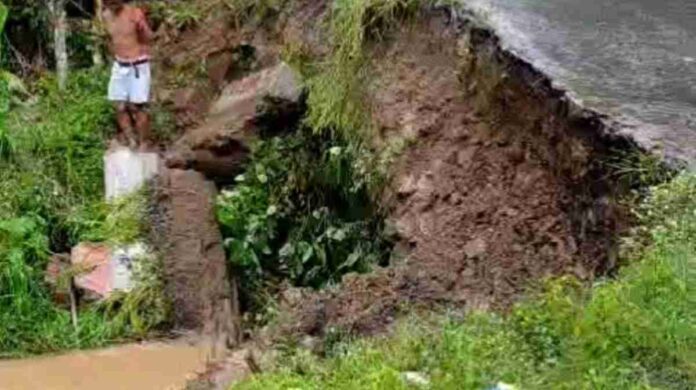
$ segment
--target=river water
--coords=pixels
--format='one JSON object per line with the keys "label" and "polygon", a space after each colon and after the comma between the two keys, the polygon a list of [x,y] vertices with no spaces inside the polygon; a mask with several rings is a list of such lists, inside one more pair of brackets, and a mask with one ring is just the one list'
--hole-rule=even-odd
{"label": "river water", "polygon": [[496,30],[506,47],[535,65],[587,106],[601,112],[610,114],[635,127],[630,131],[637,140],[647,146],[662,148],[672,157],[683,159],[693,165],[696,161],[696,1],[692,0],[462,0]]}
{"label": "river water", "polygon": [[201,347],[182,342],[152,343],[119,346],[100,350],[75,352],[57,356],[51,356],[9,361],[0,361],[0,390],[33,390],[37,389],[56,390],[120,390],[127,389],[158,390],[181,389],[186,385],[187,380],[205,368],[206,351]]}

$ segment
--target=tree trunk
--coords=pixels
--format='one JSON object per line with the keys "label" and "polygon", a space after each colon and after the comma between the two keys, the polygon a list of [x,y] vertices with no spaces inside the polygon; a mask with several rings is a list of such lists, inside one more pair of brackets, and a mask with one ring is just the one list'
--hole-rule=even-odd
{"label": "tree trunk", "polygon": [[52,17],[54,34],[54,49],[56,64],[56,69],[59,87],[61,90],[65,89],[68,73],[68,61],[66,40],[67,30],[67,18],[65,8],[65,0],[49,0],[49,8]]}
{"label": "tree trunk", "polygon": [[93,63],[95,67],[101,67],[104,63],[104,59],[102,54],[99,36],[99,32],[101,31],[103,24],[102,14],[103,10],[103,0],[94,0],[95,18],[93,22],[93,32],[96,36],[93,49]]}

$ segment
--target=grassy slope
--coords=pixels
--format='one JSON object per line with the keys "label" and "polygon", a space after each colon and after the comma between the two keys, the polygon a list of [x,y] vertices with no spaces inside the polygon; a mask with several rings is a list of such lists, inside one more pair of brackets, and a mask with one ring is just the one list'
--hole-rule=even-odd
{"label": "grassy slope", "polygon": [[520,388],[557,389],[646,389],[650,388],[687,389],[696,387],[696,295],[692,292],[696,281],[696,175],[684,175],[655,189],[653,198],[641,210],[644,225],[653,242],[615,279],[602,281],[587,289],[569,279],[550,281],[542,293],[521,304],[508,315],[502,317],[491,313],[475,313],[462,320],[450,318],[427,322],[420,319],[409,319],[392,337],[362,341],[342,346],[334,356],[323,361],[299,353],[288,356],[279,371],[258,376],[240,385],[239,389],[409,389],[401,374],[406,371],[418,371],[430,379],[430,389],[481,389],[500,381],[516,385]]}
{"label": "grassy slope", "polygon": [[114,336],[100,316],[93,312],[82,314],[79,330],[72,329],[67,311],[56,308],[52,303],[42,282],[44,267],[51,251],[64,250],[77,241],[81,229],[75,218],[75,212],[99,201],[102,195],[102,165],[101,161],[105,138],[104,129],[109,129],[109,107],[102,97],[103,74],[81,73],[74,75],[65,94],[58,93],[52,80],[40,84],[40,100],[30,111],[11,111],[2,132],[5,152],[0,160],[0,355],[10,355],[98,345]]}
{"label": "grassy slope", "polygon": [[46,263],[53,252],[65,252],[81,241],[134,242],[141,234],[141,197],[119,201],[109,205],[103,204],[103,155],[112,125],[112,111],[104,96],[106,72],[81,69],[73,73],[66,92],[58,92],[54,80],[42,80],[38,85],[38,103],[27,108],[10,111],[0,129],[0,222],[0,357],[102,346],[130,336],[142,334],[166,319],[166,304],[152,290],[159,287],[160,279],[150,278],[137,293],[102,306],[88,308],[80,312],[78,329],[73,328],[68,310],[55,305],[43,280]]}

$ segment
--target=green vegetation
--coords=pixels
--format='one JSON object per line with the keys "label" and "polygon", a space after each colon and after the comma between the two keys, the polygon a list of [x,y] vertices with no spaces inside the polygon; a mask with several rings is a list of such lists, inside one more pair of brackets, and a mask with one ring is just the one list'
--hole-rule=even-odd
{"label": "green vegetation", "polygon": [[300,352],[282,359],[283,366],[276,372],[258,376],[237,387],[241,389],[353,389],[357,388],[402,389],[411,388],[402,378],[402,372],[416,371],[428,378],[432,389],[481,389],[499,382],[513,384],[522,389],[691,389],[696,385],[696,295],[692,292],[696,281],[696,174],[683,174],[671,182],[654,188],[650,199],[637,210],[644,230],[651,234],[651,242],[615,280],[603,280],[588,288],[569,278],[549,281],[542,290],[503,316],[487,313],[472,313],[461,319],[450,318],[437,321],[409,320],[392,336],[345,345],[324,361]]}
{"label": "green vegetation", "polygon": [[307,124],[314,129],[330,129],[345,132],[350,136],[360,135],[370,129],[370,108],[365,103],[365,84],[369,77],[369,70],[366,50],[370,42],[381,39],[383,35],[400,20],[415,14],[422,2],[421,0],[368,0],[364,1],[338,0],[334,2],[333,13],[330,20],[330,33],[332,44],[332,54],[317,66],[317,70],[309,78],[307,82],[309,92]]}
{"label": "green vegetation", "polygon": [[168,1],[156,1],[152,2],[145,2],[137,5],[149,8],[149,17],[152,23],[156,25],[165,24],[179,30],[184,30],[195,27],[199,24],[203,17],[201,2],[186,2],[178,1],[174,2]]}
{"label": "green vegetation", "polygon": [[239,26],[243,23],[253,22],[258,24],[267,20],[271,17],[279,14],[288,1],[289,0],[264,0],[260,1],[256,0],[221,0],[234,15],[237,26]]}
{"label": "green vegetation", "polygon": [[[150,306],[163,313],[165,306],[147,293],[153,289],[144,284],[144,291],[104,307],[93,307],[80,311],[78,328],[72,326],[69,311],[54,304],[50,292],[44,284],[44,269],[52,253],[63,253],[82,240],[107,240],[116,243],[131,242],[141,236],[142,197],[123,200],[110,205],[103,205],[103,154],[111,129],[112,114],[110,106],[104,98],[105,72],[94,70],[74,71],[65,93],[59,92],[52,78],[40,80],[33,88],[38,97],[36,104],[4,111],[0,129],[0,269],[0,355],[17,355],[98,346],[143,333],[143,329],[161,321],[143,320],[141,316],[129,315],[126,322],[119,308],[131,308],[133,301],[141,302],[148,297]],[[149,310],[146,304],[141,310]]]}
{"label": "green vegetation", "polygon": [[381,222],[379,211],[372,204],[368,190],[370,178],[357,162],[370,157],[367,151],[334,137],[316,134],[308,129],[302,129],[293,134],[262,140],[255,146],[250,166],[232,190],[224,191],[219,198],[218,213],[232,264],[241,271],[243,301],[253,310],[260,310],[267,303],[264,297],[285,279],[298,286],[324,287],[327,283],[337,282],[344,273],[356,271],[366,272],[372,264],[383,262],[389,245],[380,238]]}
{"label": "green vegetation", "polygon": [[[365,84],[369,75],[365,52],[368,43],[377,39],[398,20],[414,13],[421,2],[409,0],[339,1],[335,3],[331,23],[332,54],[323,62],[314,62],[300,54],[301,48],[286,47],[286,54],[299,61],[291,61],[307,79],[308,111],[300,130],[293,133],[262,140],[255,147],[247,173],[242,176],[233,190],[224,192],[220,198],[218,212],[231,262],[240,271],[243,304],[255,314],[269,309],[270,297],[280,284],[287,281],[294,285],[318,288],[340,281],[341,276],[349,272],[366,272],[373,265],[387,262],[389,244],[382,234],[383,216],[374,198],[381,192],[395,148],[386,148],[384,153],[376,153],[368,147],[365,136],[371,125],[369,108],[365,104]],[[230,6],[246,20],[277,11],[282,2],[230,1]]]}
{"label": "green vegetation", "polygon": [[111,127],[111,108],[103,97],[103,87],[106,82],[105,73],[96,71],[75,72],[65,93],[59,92],[54,81],[50,79],[43,80],[36,86],[41,97],[38,103],[30,108],[13,110],[8,116],[6,130],[7,147],[0,174],[0,217],[30,216],[41,220],[49,229],[51,249],[57,251],[65,250],[75,243],[80,233],[74,224],[70,223],[74,213],[103,199],[103,154],[107,137]]}

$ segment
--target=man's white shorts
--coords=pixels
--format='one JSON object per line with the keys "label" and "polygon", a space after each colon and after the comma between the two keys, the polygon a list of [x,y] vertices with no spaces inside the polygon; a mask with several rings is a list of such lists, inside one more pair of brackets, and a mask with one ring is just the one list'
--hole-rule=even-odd
{"label": "man's white shorts", "polygon": [[111,74],[111,78],[108,91],[108,98],[110,101],[131,103],[136,104],[143,104],[149,101],[151,78],[151,70],[149,62],[142,63],[137,65],[126,65],[115,62],[112,68]]}

